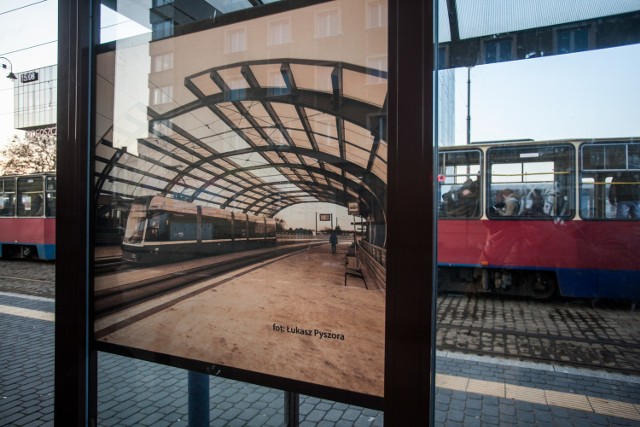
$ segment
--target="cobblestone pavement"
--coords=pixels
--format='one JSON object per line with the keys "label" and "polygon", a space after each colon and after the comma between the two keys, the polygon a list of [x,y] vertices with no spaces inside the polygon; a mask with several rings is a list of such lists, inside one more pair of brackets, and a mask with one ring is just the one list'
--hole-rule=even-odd
{"label": "cobblestone pavement", "polygon": [[17,260],[0,260],[0,291],[51,298],[55,297],[55,264],[51,262],[25,261]]}
{"label": "cobblestone pavement", "polygon": [[[627,426],[640,425],[640,377],[609,374],[599,371],[589,371],[439,351],[436,360],[435,420],[437,425],[453,426],[474,425],[604,425]],[[53,426],[53,347],[54,322],[1,313],[0,320],[0,426]],[[98,409],[100,426],[188,426],[187,371],[106,353],[99,353],[98,374]],[[449,324],[470,330],[477,327],[492,329],[504,328],[522,333],[565,333],[568,337],[589,339],[592,335],[601,339],[597,326],[603,328],[610,340],[637,342],[638,335],[634,330],[637,313],[614,307],[594,311],[589,305],[571,303],[543,304],[520,301],[476,300],[448,297],[440,300],[441,319],[448,319]],[[284,419],[284,396],[282,391],[210,376],[210,414],[212,426],[281,426]],[[352,426],[375,427],[383,425],[383,414],[378,411],[301,395],[300,404],[301,426]],[[37,295],[53,293],[54,264],[0,261],[0,291]],[[55,304],[51,299],[0,293],[0,307],[14,307],[52,313]],[[546,401],[509,395],[510,388],[518,387],[535,397],[537,391],[546,393]],[[443,377],[466,381],[463,388],[439,382]],[[563,398],[574,397],[575,403],[550,403],[554,393]],[[598,411],[597,402],[608,402],[609,407]],[[609,313],[601,319],[592,318],[598,312]],[[590,329],[580,330],[581,321],[590,325]],[[471,387],[480,383],[487,385],[481,390]]]}
{"label": "cobblestone pavement", "polygon": [[[592,308],[591,301],[538,301],[519,299],[480,297],[470,298],[460,295],[445,295],[438,298],[438,317],[437,348],[449,351],[459,351],[483,355],[504,356],[579,366],[597,367],[616,372],[640,372],[640,310],[631,311],[628,306],[602,302]],[[0,261],[0,291],[19,293],[52,298],[54,294],[55,264],[46,262]]]}
{"label": "cobblestone pavement", "polygon": [[[640,378],[595,376],[592,372],[561,372],[547,365],[516,364],[470,356],[439,353],[437,357],[437,380],[443,376],[467,380],[470,384],[466,392],[447,385],[437,387],[435,398],[435,425],[453,426],[476,425],[558,425],[574,426],[595,425],[631,426],[640,424]],[[187,371],[105,353],[98,353],[98,409],[100,426],[188,426]],[[53,322],[0,313],[0,367],[0,426],[53,426]],[[282,391],[210,376],[210,426],[280,426],[283,422],[284,395]],[[350,426],[377,427],[383,425],[383,413],[373,410],[305,396],[300,396],[300,426]],[[472,381],[482,381],[503,386],[533,387],[582,399],[611,399],[611,403],[635,411],[635,417],[628,415],[619,417],[588,410],[581,406],[542,404],[498,394],[488,388],[483,392],[470,392]],[[1,293],[0,305],[49,312],[53,312],[53,300]]]}
{"label": "cobblestone pavement", "polygon": [[438,329],[437,338],[438,348],[453,351],[461,351],[487,355],[506,356],[524,359],[567,364],[573,366],[596,367],[617,372],[640,373],[640,310],[631,311],[629,303],[601,302],[593,308],[590,301],[540,301],[484,297],[473,298],[457,295],[449,295],[438,298]]}

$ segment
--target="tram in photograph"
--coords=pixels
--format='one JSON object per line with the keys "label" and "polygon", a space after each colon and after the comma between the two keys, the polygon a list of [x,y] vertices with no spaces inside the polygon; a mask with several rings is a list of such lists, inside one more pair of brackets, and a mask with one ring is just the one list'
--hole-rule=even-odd
{"label": "tram in photograph", "polygon": [[483,143],[439,148],[438,192],[438,290],[472,293],[479,292],[548,298],[554,295],[582,298],[640,299],[640,144],[640,138],[562,140],[538,142],[530,140]]}
{"label": "tram in photograph", "polygon": [[55,260],[56,250],[56,227],[55,223],[56,209],[56,177],[55,172],[24,175],[0,176],[0,257],[7,258],[36,259],[49,261]]}
{"label": "tram in photograph", "polygon": [[153,263],[185,260],[200,256],[215,255],[276,245],[276,226],[274,218],[267,218],[202,206],[187,202],[160,196],[147,196],[135,199],[131,205],[126,225],[122,247],[123,259],[140,263]]}

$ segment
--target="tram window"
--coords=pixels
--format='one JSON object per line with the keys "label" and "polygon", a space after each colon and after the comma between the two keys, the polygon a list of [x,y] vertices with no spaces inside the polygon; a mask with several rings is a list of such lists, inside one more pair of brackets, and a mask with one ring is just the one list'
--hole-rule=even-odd
{"label": "tram window", "polygon": [[481,214],[480,204],[482,191],[480,167],[481,154],[479,150],[466,150],[468,151],[441,152],[439,156],[439,199],[440,203],[438,212],[441,218],[479,218]]}
{"label": "tram window", "polygon": [[266,228],[267,237],[276,237],[276,224],[273,222],[271,222],[267,221]]}
{"label": "tram window", "polygon": [[43,177],[26,177],[24,178],[19,178],[17,184],[17,189],[18,193],[17,200],[17,215],[23,217],[35,217],[44,215],[44,205],[43,182]]}
{"label": "tram window", "polygon": [[212,218],[213,228],[213,232],[212,239],[228,239],[232,238],[231,231],[231,223],[230,219],[222,218]]}
{"label": "tram window", "polygon": [[[595,170],[626,170],[628,167],[628,159],[637,158],[640,153],[637,152],[637,144],[633,144],[631,153],[633,156],[627,156],[627,144],[591,144],[582,146],[582,163],[584,171]],[[638,164],[636,168],[640,167]]]}
{"label": "tram window", "polygon": [[56,177],[46,177],[46,217],[56,217]]}
{"label": "tram window", "polygon": [[574,201],[573,147],[566,145],[561,146],[521,147],[506,147],[492,148],[488,150],[488,169],[489,189],[487,195],[488,217],[493,218],[515,217],[537,219],[568,218],[574,214]]}
{"label": "tram window", "polygon": [[0,216],[6,217],[7,216],[14,216],[15,212],[15,186],[14,179],[5,179],[0,181]]}
{"label": "tram window", "polygon": [[640,143],[633,143],[589,144],[584,144],[581,148],[583,170],[581,174],[580,193],[580,216],[585,219],[636,220],[640,219]]}
{"label": "tram window", "polygon": [[234,221],[234,238],[246,238],[247,236],[247,232],[246,228],[247,226],[247,222],[246,220],[238,219],[239,214],[238,216],[237,214],[236,217]]}
{"label": "tram window", "polygon": [[173,241],[196,240],[196,215],[170,214],[166,222],[168,229],[168,240]]}

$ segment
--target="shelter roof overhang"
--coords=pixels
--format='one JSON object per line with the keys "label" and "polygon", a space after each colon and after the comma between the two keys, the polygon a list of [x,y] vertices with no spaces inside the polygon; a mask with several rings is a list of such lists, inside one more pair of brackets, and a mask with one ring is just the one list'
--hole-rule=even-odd
{"label": "shelter roof overhang", "polygon": [[238,63],[206,69],[184,77],[183,81],[190,100],[173,100],[168,104],[148,108],[148,137],[137,139],[137,154],[113,147],[112,130],[104,135],[96,149],[96,170],[98,191],[126,198],[157,194],[248,213],[273,216],[287,207],[300,203],[325,202],[346,206],[350,202],[359,202],[363,212],[383,213],[386,206],[387,155],[386,138],[386,72],[346,63],[283,58]]}

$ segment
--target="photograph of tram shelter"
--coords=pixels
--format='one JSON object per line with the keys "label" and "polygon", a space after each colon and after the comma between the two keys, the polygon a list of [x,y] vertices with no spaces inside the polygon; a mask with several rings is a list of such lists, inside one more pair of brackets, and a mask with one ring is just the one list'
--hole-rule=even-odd
{"label": "photograph of tram shelter", "polygon": [[[94,283],[95,335],[100,343],[234,367],[374,396],[383,394],[386,215],[387,147],[387,26],[380,14],[366,14],[366,2],[349,0],[317,5],[240,23],[156,40],[143,37],[98,53],[95,152],[96,199],[98,207],[126,205],[120,249],[109,258],[121,256],[124,267],[114,272],[100,262],[106,247],[97,247]],[[292,223],[306,219],[307,228],[325,228],[329,217],[331,229],[299,241],[276,237],[276,218]],[[349,233],[340,237],[335,254],[330,250],[339,216]],[[366,225],[366,235],[357,237],[349,225],[356,217]],[[317,23],[313,32],[297,24],[306,21]],[[369,28],[363,38],[360,28]]]}

